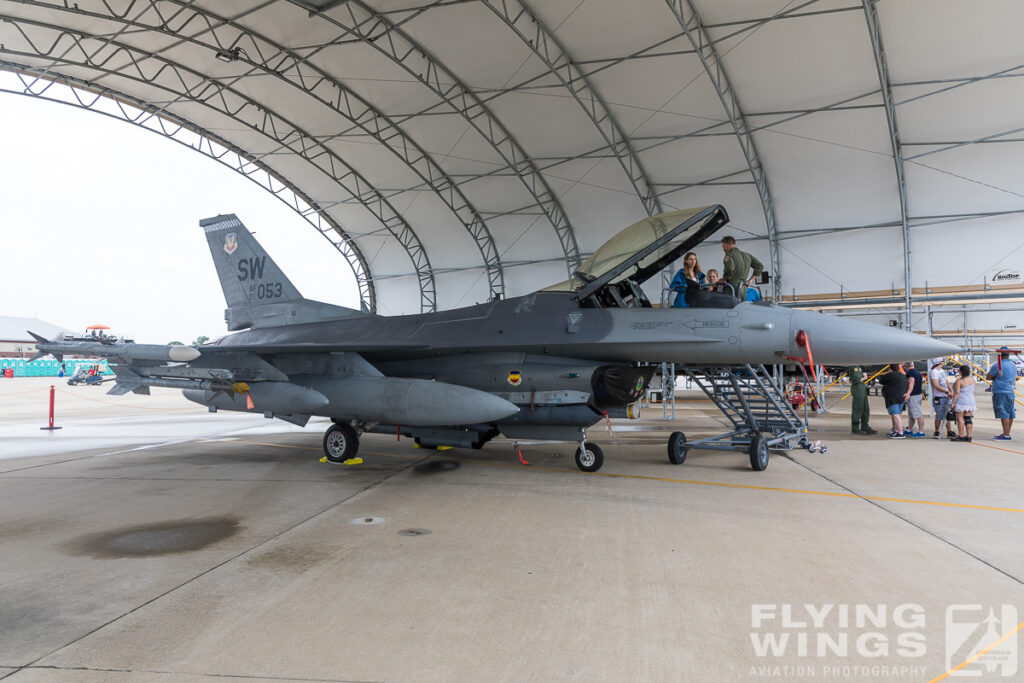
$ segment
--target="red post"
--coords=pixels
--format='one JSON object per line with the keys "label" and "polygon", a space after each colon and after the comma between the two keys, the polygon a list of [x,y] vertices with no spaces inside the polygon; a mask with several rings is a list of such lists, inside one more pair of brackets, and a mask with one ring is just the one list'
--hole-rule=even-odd
{"label": "red post", "polygon": [[41,427],[40,430],[53,430],[62,429],[58,426],[54,426],[55,387],[51,384],[50,388],[49,405],[49,422],[48,427]]}

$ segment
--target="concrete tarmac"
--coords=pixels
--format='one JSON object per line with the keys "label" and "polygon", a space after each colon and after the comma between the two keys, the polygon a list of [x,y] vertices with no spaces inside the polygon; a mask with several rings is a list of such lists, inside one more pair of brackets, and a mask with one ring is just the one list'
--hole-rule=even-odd
{"label": "concrete tarmac", "polygon": [[107,397],[99,387],[58,387],[57,433],[44,432],[48,380],[0,380],[0,676],[10,681],[198,681],[673,680],[933,680],[967,661],[957,673],[981,673],[972,680],[1021,680],[1024,648],[1024,441],[990,442],[998,429],[982,392],[973,444],[883,438],[888,419],[874,403],[877,437],[850,436],[848,407],[811,420],[812,438],[826,441],[828,453],[774,452],[767,471],[753,472],[746,455],[692,450],[682,466],[668,463],[665,442],[670,431],[681,428],[690,437],[724,431],[723,417],[697,393],[683,392],[675,423],[664,423],[657,407],[637,421],[594,426],[589,436],[605,450],[606,466],[594,475],[577,471],[571,444],[523,445],[524,467],[509,441],[493,442],[482,450],[423,451],[387,435],[364,435],[357,467],[319,463],[323,421],[303,429],[253,416],[209,413],[167,390],[149,396]]}

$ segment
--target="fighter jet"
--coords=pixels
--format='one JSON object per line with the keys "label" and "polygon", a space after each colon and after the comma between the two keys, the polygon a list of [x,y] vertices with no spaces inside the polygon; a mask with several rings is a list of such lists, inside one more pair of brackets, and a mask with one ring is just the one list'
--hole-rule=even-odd
{"label": "fighter jet", "polygon": [[579,442],[575,463],[585,471],[597,471],[604,461],[599,447],[586,441],[585,430],[605,418],[629,416],[661,363],[708,365],[777,364],[812,355],[816,364],[884,363],[940,356],[955,352],[957,348],[910,332],[764,303],[742,303],[731,296],[705,291],[687,293],[688,308],[654,307],[641,286],[728,222],[725,208],[715,205],[655,215],[628,227],[603,245],[566,281],[523,296],[452,310],[412,315],[383,316],[305,299],[234,214],[201,220],[226,299],[228,336],[194,348],[108,343],[86,349],[83,342],[38,339],[39,353],[96,353],[111,359],[117,382],[111,394],[148,393],[151,386],[181,388],[185,397],[210,409],[259,413],[302,426],[314,415],[332,419],[322,441],[329,462],[349,462],[357,453],[360,435],[366,431],[405,435],[424,447],[449,446],[479,448],[500,434],[512,439],[543,439]]}

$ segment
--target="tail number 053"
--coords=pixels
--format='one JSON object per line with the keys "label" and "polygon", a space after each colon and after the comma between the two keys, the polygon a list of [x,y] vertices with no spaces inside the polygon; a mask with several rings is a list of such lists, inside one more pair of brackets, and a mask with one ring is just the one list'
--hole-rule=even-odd
{"label": "tail number 053", "polygon": [[256,299],[262,300],[275,299],[282,296],[282,287],[281,283],[265,283],[267,284],[252,285],[250,290]]}

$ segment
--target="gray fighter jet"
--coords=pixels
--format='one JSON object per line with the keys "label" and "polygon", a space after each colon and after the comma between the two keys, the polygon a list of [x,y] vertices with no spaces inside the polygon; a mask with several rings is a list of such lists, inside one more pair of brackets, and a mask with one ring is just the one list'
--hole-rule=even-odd
{"label": "gray fighter jet", "polygon": [[[569,280],[524,296],[443,312],[386,317],[305,299],[234,214],[201,220],[227,302],[226,323],[232,334],[196,348],[36,339],[40,354],[88,353],[110,357],[117,382],[110,394],[148,393],[150,386],[182,388],[184,396],[211,409],[260,413],[302,426],[314,415],[332,418],[323,440],[326,457],[336,463],[355,457],[361,432],[404,434],[425,447],[450,446],[479,448],[500,433],[511,439],[549,439],[581,443],[575,461],[583,471],[597,471],[604,461],[600,448],[585,441],[585,429],[606,418],[628,416],[661,362],[715,367],[781,363],[807,355],[812,344],[816,364],[884,363],[946,355],[957,348],[913,333],[765,303],[742,303],[727,295],[697,289],[686,293],[689,308],[653,307],[641,286],[728,222],[726,211],[718,205],[657,215],[626,228],[594,253]],[[753,434],[752,464],[759,469],[753,450],[768,450]]]}

